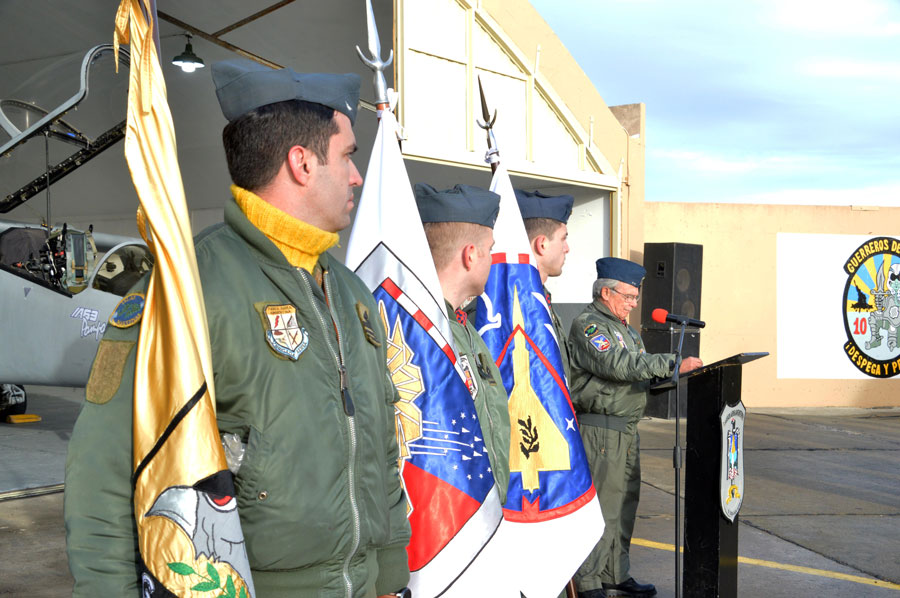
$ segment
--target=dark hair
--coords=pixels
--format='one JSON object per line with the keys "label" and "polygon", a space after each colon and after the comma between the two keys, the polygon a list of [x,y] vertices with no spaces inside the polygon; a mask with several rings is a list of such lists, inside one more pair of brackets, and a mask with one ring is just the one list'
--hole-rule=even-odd
{"label": "dark hair", "polygon": [[251,191],[256,191],[264,187],[273,180],[287,156],[287,151],[297,144],[312,151],[321,163],[326,163],[330,138],[339,131],[334,110],[321,104],[297,100],[289,100],[259,107],[239,117],[224,128],[222,135],[228,169],[234,184]]}

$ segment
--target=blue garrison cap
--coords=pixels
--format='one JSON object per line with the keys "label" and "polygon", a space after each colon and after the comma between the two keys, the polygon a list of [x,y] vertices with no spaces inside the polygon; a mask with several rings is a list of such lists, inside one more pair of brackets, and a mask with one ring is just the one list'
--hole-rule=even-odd
{"label": "blue garrison cap", "polygon": [[230,123],[249,111],[270,104],[295,99],[324,105],[344,114],[355,124],[358,105],[361,78],[355,74],[297,73],[290,68],[274,69],[246,59],[224,60],[214,64],[211,69],[217,97],[224,115]]}
{"label": "blue garrison cap", "polygon": [[460,184],[450,189],[440,191],[428,184],[418,183],[415,187],[415,196],[422,223],[455,222],[473,223],[493,228],[499,209],[500,196],[492,191],[472,186]]}
{"label": "blue garrison cap", "polygon": [[574,201],[574,197],[570,195],[563,195],[553,196],[544,194],[539,191],[529,192],[515,188],[515,193],[521,214],[523,219],[538,218],[546,218],[555,220],[565,224],[571,214]]}
{"label": "blue garrison cap", "polygon": [[639,289],[646,274],[645,268],[638,264],[624,259],[613,257],[600,258],[596,261],[597,277],[599,279],[604,278],[616,280],[629,284]]}

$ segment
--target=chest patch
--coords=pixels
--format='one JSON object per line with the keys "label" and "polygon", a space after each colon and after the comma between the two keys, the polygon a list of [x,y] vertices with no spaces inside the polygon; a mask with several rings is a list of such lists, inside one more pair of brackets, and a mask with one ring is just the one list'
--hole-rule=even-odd
{"label": "chest patch", "polygon": [[599,327],[595,324],[590,324],[584,329],[584,333],[586,337],[590,337],[596,333]]}
{"label": "chest patch", "polygon": [[465,374],[466,380],[466,386],[470,393],[473,399],[477,396],[478,388],[477,378],[469,361],[468,356],[464,355],[459,355],[459,362]]}
{"label": "chest patch", "polygon": [[119,328],[127,328],[139,322],[141,319],[145,303],[145,296],[141,293],[131,293],[122,298],[116,306],[109,318],[109,324]]}
{"label": "chest patch", "polygon": [[309,336],[306,330],[298,324],[296,306],[288,304],[280,305],[268,305],[264,307],[263,312],[266,339],[270,346],[277,354],[294,361],[298,360],[300,356],[306,349],[309,343]]}
{"label": "chest patch", "polygon": [[617,331],[613,331],[613,332],[622,348],[626,348],[627,349],[626,343],[624,339],[622,334]]}
{"label": "chest patch", "polygon": [[356,305],[356,309],[366,340],[375,347],[380,347],[381,343],[377,338],[375,331],[372,325],[368,308],[358,301]]}
{"label": "chest patch", "polygon": [[603,352],[608,351],[611,347],[611,343],[609,339],[603,334],[598,334],[590,338],[590,342],[598,351]]}

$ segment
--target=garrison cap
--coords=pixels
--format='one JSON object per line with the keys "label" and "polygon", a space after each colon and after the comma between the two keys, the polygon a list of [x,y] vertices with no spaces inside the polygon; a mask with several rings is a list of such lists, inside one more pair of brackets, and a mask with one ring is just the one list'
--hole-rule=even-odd
{"label": "garrison cap", "polygon": [[458,184],[451,189],[439,191],[430,185],[418,182],[415,186],[415,196],[422,223],[455,222],[473,223],[493,228],[499,209],[500,196],[492,191],[468,185]]}
{"label": "garrison cap", "polygon": [[638,264],[624,259],[613,257],[600,258],[596,261],[597,277],[599,279],[603,278],[617,280],[639,288],[646,274],[645,268]]}
{"label": "garrison cap", "polygon": [[295,99],[324,105],[345,114],[354,125],[357,112],[360,88],[360,78],[357,74],[297,73],[290,68],[274,69],[246,59],[223,60],[212,65],[211,71],[221,109],[227,120],[231,122],[248,112],[265,105]]}
{"label": "garrison cap", "polygon": [[540,218],[546,218],[558,221],[565,224],[571,214],[574,201],[573,195],[563,195],[553,196],[544,194],[539,191],[529,192],[515,188],[515,193],[521,214],[523,219]]}

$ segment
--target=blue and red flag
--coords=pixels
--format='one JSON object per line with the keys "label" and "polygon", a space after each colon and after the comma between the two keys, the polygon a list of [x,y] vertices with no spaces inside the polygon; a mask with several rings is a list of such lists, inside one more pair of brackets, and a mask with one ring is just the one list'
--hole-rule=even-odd
{"label": "blue and red flag", "polygon": [[347,252],[346,262],[372,290],[387,337],[389,370],[400,397],[396,410],[400,470],[408,501],[407,509],[412,532],[408,553],[411,573],[410,587],[417,598],[440,596],[461,579],[487,591],[500,578],[469,579],[467,568],[496,532],[501,520],[501,506],[472,397],[465,384],[465,375],[454,351],[445,302],[397,141],[397,124],[392,112],[383,110]]}
{"label": "blue and red flag", "polygon": [[483,295],[479,296],[475,324],[495,359],[508,392],[511,429],[510,452],[510,479],[507,501],[503,508],[503,540],[517,566],[519,589],[528,597],[557,596],[602,535],[604,525],[565,378],[561,355],[548,304],[507,171],[501,161],[493,177],[491,190],[501,195],[500,209],[494,230],[494,245],[490,275]]}

